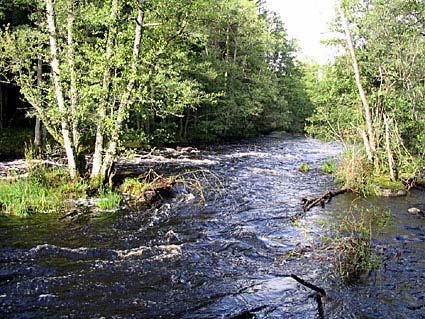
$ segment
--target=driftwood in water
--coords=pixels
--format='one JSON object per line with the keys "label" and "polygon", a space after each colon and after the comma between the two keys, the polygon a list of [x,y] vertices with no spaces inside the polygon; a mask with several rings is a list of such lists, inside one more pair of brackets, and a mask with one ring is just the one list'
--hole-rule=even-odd
{"label": "driftwood in water", "polygon": [[345,188],[340,190],[334,191],[329,191],[326,193],[318,197],[310,199],[303,198],[302,200],[303,206],[303,211],[306,212],[310,210],[312,208],[316,206],[320,205],[323,207],[328,203],[330,202],[332,198],[338,195],[343,194],[349,192],[351,192],[351,190]]}
{"label": "driftwood in water", "polygon": [[319,294],[324,297],[326,296],[326,292],[324,289],[314,285],[293,274],[292,273],[290,277],[297,281],[299,283],[313,290]]}

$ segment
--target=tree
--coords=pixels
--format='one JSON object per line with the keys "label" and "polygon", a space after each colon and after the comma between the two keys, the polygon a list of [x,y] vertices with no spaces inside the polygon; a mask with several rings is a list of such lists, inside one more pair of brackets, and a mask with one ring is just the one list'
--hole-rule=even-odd
{"label": "tree", "polygon": [[354,71],[354,75],[360,98],[362,102],[364,109],[364,115],[367,129],[367,133],[361,130],[361,134],[363,139],[366,152],[370,161],[372,161],[376,151],[375,134],[373,126],[371,108],[362,85],[359,65],[357,59],[350,29],[345,15],[343,6],[341,1],[339,8],[339,12],[341,17],[341,21],[344,29],[347,45],[351,58]]}
{"label": "tree", "polygon": [[[312,94],[316,97],[324,97],[312,118],[311,132],[336,132],[345,141],[362,141],[369,158],[373,157],[373,166],[376,174],[383,174],[394,180],[411,177],[417,174],[423,167],[425,120],[423,99],[425,92],[423,83],[424,73],[425,40],[424,36],[425,6],[424,1],[380,0],[354,0],[343,2],[343,8],[340,12],[341,20],[336,25],[336,31],[344,35],[349,48],[349,54],[338,58],[334,64],[327,67],[316,91]],[[348,57],[355,69],[354,76],[341,69],[342,65],[348,66]],[[349,127],[367,127],[358,134]],[[338,45],[343,44],[340,37],[333,42]],[[352,94],[357,86],[357,98]],[[331,88],[324,93],[323,88]]]}
{"label": "tree", "polygon": [[[206,140],[251,135],[278,129],[302,130],[301,120],[308,115],[310,106],[301,80],[303,67],[294,62],[294,45],[288,38],[281,20],[251,0],[214,1],[210,0],[137,0],[127,1],[113,0],[105,1],[45,0],[33,9],[32,24],[25,28],[5,28],[0,35],[0,48],[3,53],[0,63],[5,75],[18,84],[24,97],[34,107],[34,114],[42,120],[47,130],[63,147],[66,153],[70,177],[84,175],[102,181],[110,176],[110,171],[124,141],[128,141],[127,128],[137,138],[158,143],[165,143],[178,140]],[[91,172],[85,167],[84,159],[87,154],[92,155]]]}

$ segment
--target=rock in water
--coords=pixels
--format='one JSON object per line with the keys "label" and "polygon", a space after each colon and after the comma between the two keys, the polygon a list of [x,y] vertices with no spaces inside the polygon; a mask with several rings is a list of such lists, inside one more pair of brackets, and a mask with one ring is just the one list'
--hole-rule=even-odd
{"label": "rock in water", "polygon": [[414,207],[410,208],[408,210],[409,213],[417,215],[423,214],[425,213],[418,208]]}
{"label": "rock in water", "polygon": [[385,197],[402,197],[407,195],[407,191],[405,190],[399,190],[385,189],[381,189],[379,195]]}

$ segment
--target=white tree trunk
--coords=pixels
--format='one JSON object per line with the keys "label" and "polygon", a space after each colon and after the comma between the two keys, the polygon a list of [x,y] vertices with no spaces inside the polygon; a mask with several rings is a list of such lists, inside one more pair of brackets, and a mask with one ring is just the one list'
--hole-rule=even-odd
{"label": "white tree trunk", "polygon": [[61,128],[63,140],[63,145],[65,149],[68,163],[68,170],[71,178],[73,179],[77,177],[76,165],[73,147],[69,129],[67,111],[65,105],[61,81],[60,78],[60,72],[58,56],[57,37],[55,21],[55,17],[52,0],[45,0],[46,8],[47,28],[49,36],[51,59],[51,65],[53,76],[56,100],[58,105],[59,110],[63,117],[61,121]]}
{"label": "white tree trunk", "polygon": [[[34,135],[34,144],[37,152],[39,151],[42,145],[41,130],[41,123],[40,116],[36,114],[36,119]],[[37,61],[37,86],[39,91],[39,95],[41,95],[42,74],[42,61],[40,56],[38,56]]]}
{"label": "white tree trunk", "polygon": [[97,123],[95,143],[95,149],[93,157],[93,162],[91,174],[91,178],[96,178],[100,176],[102,168],[103,160],[104,136],[104,132],[103,127],[106,116],[106,111],[108,99],[108,94],[111,78],[112,67],[110,59],[111,60],[113,53],[114,46],[113,43],[116,34],[115,26],[118,13],[118,7],[119,5],[118,0],[113,0],[111,6],[110,20],[112,24],[110,27],[106,48],[105,58],[106,62],[106,67],[103,80],[103,99],[98,106]]}
{"label": "white tree trunk", "polygon": [[77,114],[78,97],[77,90],[77,81],[75,69],[75,54],[73,36],[74,14],[74,0],[69,0],[68,6],[67,29],[67,35],[68,57],[68,64],[70,76],[70,107],[72,123],[72,138],[75,152],[78,153],[79,149],[80,135],[78,130],[79,122]]}
{"label": "white tree trunk", "polygon": [[356,56],[353,42],[347,19],[346,20],[343,7],[341,2],[339,8],[339,9],[343,26],[344,27],[347,45],[350,53],[355,76],[355,80],[364,109],[364,114],[366,122],[367,132],[367,139],[364,139],[366,149],[370,148],[370,152],[373,158],[376,151],[375,132],[374,132],[371,109],[369,104],[361,82],[361,78],[360,71]]}
{"label": "white tree trunk", "polygon": [[103,161],[102,168],[102,176],[106,176],[115,158],[118,143],[121,132],[123,128],[124,120],[128,110],[128,107],[131,101],[131,95],[134,88],[135,83],[135,79],[137,72],[138,58],[140,53],[140,49],[143,30],[144,12],[140,7],[138,13],[136,20],[132,61],[131,68],[131,76],[126,89],[121,99],[119,107],[117,111],[117,117],[115,123],[114,129]]}

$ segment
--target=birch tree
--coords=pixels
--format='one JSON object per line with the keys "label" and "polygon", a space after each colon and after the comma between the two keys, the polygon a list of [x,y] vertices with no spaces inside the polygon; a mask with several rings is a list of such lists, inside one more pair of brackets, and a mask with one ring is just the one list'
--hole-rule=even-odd
{"label": "birch tree", "polygon": [[361,128],[360,131],[363,140],[366,152],[370,161],[372,161],[376,150],[375,134],[373,126],[372,113],[371,108],[364,89],[361,80],[360,68],[357,59],[349,25],[344,12],[343,3],[341,2],[339,6],[339,12],[341,17],[341,21],[344,29],[346,40],[347,45],[351,58],[356,84],[359,94],[364,110],[364,114],[367,130],[365,133]]}

